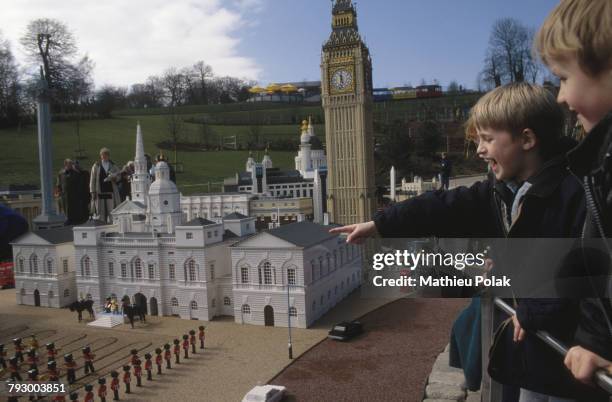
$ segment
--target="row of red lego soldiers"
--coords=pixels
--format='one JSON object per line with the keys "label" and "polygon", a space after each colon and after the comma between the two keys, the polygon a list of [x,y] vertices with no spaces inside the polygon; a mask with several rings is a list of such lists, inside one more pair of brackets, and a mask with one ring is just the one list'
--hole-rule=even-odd
{"label": "row of red lego soldiers", "polygon": [[[188,335],[182,335],[182,345],[179,339],[173,339],[175,362],[180,365],[180,350],[182,346],[185,358],[189,358],[189,347],[192,353],[196,354],[196,334],[195,330],[190,330]],[[171,345],[167,343],[162,348],[155,348],[155,363],[157,367],[157,374],[162,374],[162,366],[165,359],[167,369],[171,369]],[[59,381],[60,372],[54,359],[57,354],[53,344],[47,344],[48,360],[48,381],[52,382]],[[133,373],[136,380],[136,386],[142,387],[142,365],[137,349],[132,349],[129,362],[133,368]],[[76,364],[71,354],[65,354],[64,359],[64,365],[67,371],[67,377],[69,384],[73,384],[76,380],[75,372]],[[120,385],[119,372],[112,370],[110,388],[113,393],[113,400],[118,402]],[[85,374],[94,373],[93,360],[95,356],[88,347],[84,347],[83,352],[85,360]],[[131,393],[130,387],[132,378],[130,365],[124,365],[122,379],[125,386],[125,393]],[[100,402],[106,402],[107,390],[106,379],[102,377],[98,379],[99,386],[97,392]],[[147,380],[151,381],[153,364],[151,353],[144,353],[145,360],[144,367],[147,374]],[[86,383],[84,402],[94,402],[93,386]],[[199,326],[198,336],[200,349],[205,349],[205,326]],[[38,381],[38,369],[31,369],[28,374],[30,380]],[[22,381],[18,370],[17,357],[10,360],[16,364],[15,378],[11,375],[12,379]],[[59,394],[54,397],[53,402],[62,402],[66,400],[64,394]],[[78,394],[70,393],[70,401],[78,401]]]}

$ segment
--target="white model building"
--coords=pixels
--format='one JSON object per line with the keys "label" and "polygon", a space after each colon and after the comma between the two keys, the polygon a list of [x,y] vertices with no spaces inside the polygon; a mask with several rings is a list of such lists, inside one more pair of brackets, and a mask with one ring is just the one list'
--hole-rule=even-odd
{"label": "white model building", "polygon": [[17,303],[61,307],[81,297],[93,300],[99,310],[107,296],[122,299],[125,295],[135,302],[146,306],[150,315],[177,315],[182,318],[208,320],[221,315],[234,315],[239,323],[287,326],[287,313],[296,317],[292,325],[305,328],[359,285],[361,259],[353,246],[349,246],[337,236],[328,234],[329,227],[309,222],[297,222],[255,235],[255,219],[234,211],[219,210],[213,221],[198,215],[187,220],[178,190],[169,177],[169,169],[165,162],[159,162],[155,168],[156,180],[150,185],[144,157],[142,134],[139,127],[137,131],[135,166],[131,197],[112,211],[113,224],[92,220],[73,228],[50,229],[26,234],[13,243],[16,268]]}

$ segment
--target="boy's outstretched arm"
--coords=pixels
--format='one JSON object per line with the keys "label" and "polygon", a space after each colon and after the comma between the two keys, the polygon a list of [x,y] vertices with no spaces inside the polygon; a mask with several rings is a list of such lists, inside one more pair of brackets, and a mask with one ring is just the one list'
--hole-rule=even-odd
{"label": "boy's outstretched arm", "polygon": [[358,244],[362,243],[369,237],[375,236],[377,233],[376,226],[374,221],[370,221],[361,223],[349,225],[332,229],[328,232],[335,234],[348,234],[346,241],[347,243]]}

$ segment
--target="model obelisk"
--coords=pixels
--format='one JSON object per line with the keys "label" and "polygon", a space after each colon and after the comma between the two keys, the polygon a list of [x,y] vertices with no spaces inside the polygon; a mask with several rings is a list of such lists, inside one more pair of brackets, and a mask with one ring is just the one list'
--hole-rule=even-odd
{"label": "model obelisk", "polygon": [[64,215],[56,213],[53,197],[52,137],[50,115],[50,91],[41,70],[41,78],[39,84],[39,89],[37,103],[37,114],[38,136],[41,187],[42,205],[42,210],[40,215],[33,219],[34,230],[62,227],[66,219]]}

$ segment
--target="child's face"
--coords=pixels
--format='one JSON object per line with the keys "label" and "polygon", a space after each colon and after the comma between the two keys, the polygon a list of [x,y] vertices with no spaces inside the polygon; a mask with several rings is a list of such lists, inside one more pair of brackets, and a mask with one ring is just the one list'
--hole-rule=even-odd
{"label": "child's face", "polygon": [[477,133],[477,142],[478,146],[477,151],[478,156],[487,162],[491,170],[494,174],[497,180],[506,181],[523,181],[527,179],[523,173],[525,151],[521,140],[514,137],[509,132],[500,130],[488,129],[479,129]]}
{"label": "child's face", "polygon": [[596,78],[584,72],[580,67],[575,57],[568,57],[563,60],[550,60],[550,70],[560,79],[560,90],[557,100],[560,103],[567,103],[570,109],[576,112],[586,132],[589,132],[608,112],[612,111],[612,71],[608,70],[600,73]]}

